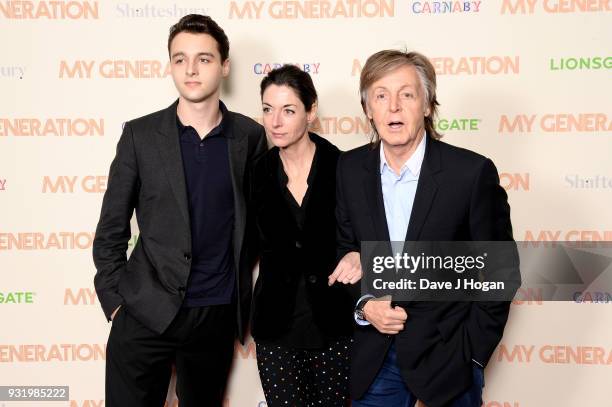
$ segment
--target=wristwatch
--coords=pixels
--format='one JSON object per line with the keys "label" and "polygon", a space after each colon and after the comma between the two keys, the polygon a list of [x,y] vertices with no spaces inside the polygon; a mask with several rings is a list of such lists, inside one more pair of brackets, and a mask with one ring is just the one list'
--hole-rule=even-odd
{"label": "wristwatch", "polygon": [[372,297],[368,298],[366,298],[359,302],[355,310],[355,314],[357,318],[363,321],[366,321],[364,310],[365,305],[368,301],[372,299]]}

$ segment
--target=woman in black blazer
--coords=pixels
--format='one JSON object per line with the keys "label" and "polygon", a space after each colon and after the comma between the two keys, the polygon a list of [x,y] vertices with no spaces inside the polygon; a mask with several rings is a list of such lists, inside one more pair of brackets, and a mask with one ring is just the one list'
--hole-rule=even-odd
{"label": "woman in black blazer", "polygon": [[[260,260],[259,273],[253,297],[252,334],[256,342],[258,368],[268,406],[345,406],[348,399],[349,352],[354,321],[353,316],[354,303],[346,287],[338,283],[330,285],[328,278],[336,266],[335,173],[340,150],[323,138],[308,131],[309,124],[316,118],[317,100],[315,88],[309,75],[294,66],[287,65],[270,72],[261,84],[264,128],[274,147],[258,160],[254,168],[252,183],[253,214],[258,235]],[[338,281],[355,284],[361,274],[347,269]]]}

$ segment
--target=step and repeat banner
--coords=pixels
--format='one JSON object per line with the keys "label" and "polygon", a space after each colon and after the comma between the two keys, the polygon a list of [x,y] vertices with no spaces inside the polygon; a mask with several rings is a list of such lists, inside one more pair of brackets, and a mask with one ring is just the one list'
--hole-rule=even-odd
{"label": "step and repeat banner", "polygon": [[[346,151],[369,141],[369,129],[359,103],[357,79],[368,55],[385,48],[416,50],[430,57],[437,71],[440,117],[436,124],[448,143],[472,149],[491,158],[499,168],[501,183],[509,195],[516,240],[533,241],[612,241],[612,0],[509,0],[447,1],[373,0],[238,1],[89,0],[85,1],[0,1],[0,385],[69,386],[69,402],[0,402],[2,406],[68,405],[72,407],[104,407],[105,345],[110,327],[103,315],[93,287],[94,268],[91,250],[109,166],[124,122],[170,105],[177,96],[169,72],[166,44],[169,27],[187,13],[209,14],[223,27],[230,39],[231,74],[221,96],[230,109],[260,120],[259,82],[268,71],[284,64],[294,64],[311,74],[320,95],[320,111],[312,129]],[[544,302],[536,292],[522,290],[514,302],[505,335],[486,370],[485,407],[612,406],[612,292],[577,292],[569,302]],[[236,345],[226,407],[262,407],[266,405],[258,378],[253,340]],[[179,405],[171,382],[167,405]],[[131,249],[139,236],[133,221]]]}

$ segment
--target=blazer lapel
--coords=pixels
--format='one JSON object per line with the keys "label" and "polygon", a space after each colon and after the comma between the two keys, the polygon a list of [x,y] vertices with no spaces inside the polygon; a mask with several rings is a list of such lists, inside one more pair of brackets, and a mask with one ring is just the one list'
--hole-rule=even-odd
{"label": "blazer lapel", "polygon": [[435,174],[440,171],[441,162],[438,148],[437,141],[430,138],[426,140],[426,147],[425,154],[420,174],[406,237],[405,241],[414,241],[418,240],[421,230],[429,212],[438,188],[438,184],[435,178]]}
{"label": "blazer lapel", "polygon": [[364,161],[364,165],[366,172],[365,181],[363,185],[364,191],[368,204],[370,214],[375,230],[377,240],[382,241],[389,241],[390,239],[385,212],[380,173],[380,143],[376,148],[369,151],[368,158]]}
{"label": "blazer lapel", "polygon": [[[234,258],[237,265],[239,265],[243,239],[246,227],[246,204],[244,194],[244,175],[247,158],[248,139],[246,134],[236,129],[234,119],[226,120],[227,126],[228,151],[229,157],[230,171],[234,196],[235,209],[234,220]],[[227,115],[233,115],[228,110]]]}
{"label": "blazer lapel", "polygon": [[161,160],[161,165],[167,177],[181,213],[190,231],[190,219],[188,207],[186,185],[178,132],[176,121],[176,111],[178,100],[164,111],[160,125],[156,133],[156,137],[159,149]]}

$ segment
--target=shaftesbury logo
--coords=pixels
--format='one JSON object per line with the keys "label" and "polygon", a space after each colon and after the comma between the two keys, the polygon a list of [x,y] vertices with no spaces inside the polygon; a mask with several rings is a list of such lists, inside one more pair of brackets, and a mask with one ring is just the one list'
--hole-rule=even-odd
{"label": "shaftesbury logo", "polygon": [[612,190],[612,177],[604,175],[597,175],[586,177],[577,174],[565,175],[564,181],[568,187],[574,189],[603,189]]}
{"label": "shaftesbury logo", "polygon": [[7,65],[3,65],[1,66],[0,67],[0,78],[14,78],[23,79],[24,73],[25,75],[26,67],[24,66],[16,66],[12,65],[6,66]]}
{"label": "shaftesbury logo", "polygon": [[193,7],[182,7],[175,3],[168,4],[164,4],[164,7],[149,3],[139,4],[131,4],[127,2],[116,4],[115,8],[117,15],[122,18],[179,18],[189,14],[201,14],[206,15],[210,14],[207,8]]}
{"label": "shaftesbury logo", "polygon": [[10,19],[99,19],[99,5],[97,1],[0,1],[0,16]]}
{"label": "shaftesbury logo", "polygon": [[543,11],[547,13],[564,13],[589,12],[612,11],[612,3],[608,0],[592,0],[588,1],[564,0],[503,0],[501,8],[501,14],[533,14],[535,10],[536,5],[542,6]]}

